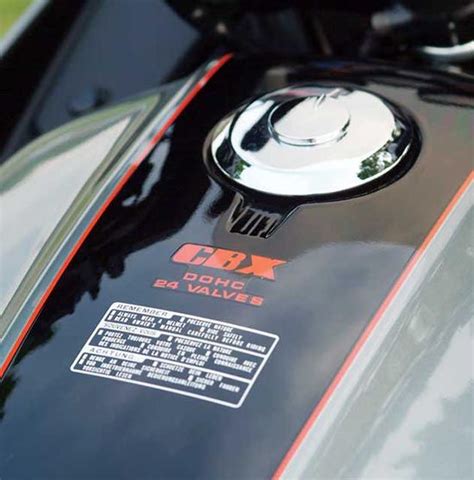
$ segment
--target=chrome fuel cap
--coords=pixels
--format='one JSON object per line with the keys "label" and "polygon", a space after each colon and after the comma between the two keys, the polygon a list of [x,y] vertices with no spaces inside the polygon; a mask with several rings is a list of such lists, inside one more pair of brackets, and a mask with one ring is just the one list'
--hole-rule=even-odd
{"label": "chrome fuel cap", "polygon": [[297,97],[276,105],[271,111],[268,119],[270,132],[277,141],[295,146],[301,146],[320,145],[341,139],[347,131],[350,120],[350,114],[344,104],[332,96],[338,95],[338,88],[331,92],[305,97]]}
{"label": "chrome fuel cap", "polygon": [[212,158],[220,171],[228,177],[242,186],[265,193],[285,196],[322,195],[337,193],[355,189],[386,175],[404,159],[413,139],[411,123],[394,107],[373,93],[342,87],[331,87],[312,85],[302,85],[282,89],[265,94],[222,121],[211,134],[210,147]]}

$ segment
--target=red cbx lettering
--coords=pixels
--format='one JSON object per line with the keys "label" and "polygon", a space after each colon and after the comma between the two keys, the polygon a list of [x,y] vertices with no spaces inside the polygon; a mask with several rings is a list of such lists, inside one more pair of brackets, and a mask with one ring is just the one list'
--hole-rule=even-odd
{"label": "red cbx lettering", "polygon": [[198,265],[221,270],[227,270],[246,275],[250,275],[271,280],[275,279],[274,269],[278,266],[287,263],[286,261],[255,255],[249,255],[242,252],[193,244],[185,244],[173,255],[172,260],[177,263],[181,263],[191,265]]}

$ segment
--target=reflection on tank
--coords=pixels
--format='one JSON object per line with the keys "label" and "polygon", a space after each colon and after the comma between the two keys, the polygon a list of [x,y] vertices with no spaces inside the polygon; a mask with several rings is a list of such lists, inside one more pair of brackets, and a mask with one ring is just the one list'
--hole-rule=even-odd
{"label": "reflection on tank", "polygon": [[[94,300],[98,295],[104,275],[115,279],[123,274],[125,260],[130,254],[171,236],[185,225],[196,211],[210,184],[201,161],[183,166],[183,160],[187,157],[182,153],[183,144],[179,142],[172,142],[172,137],[182,135],[179,121],[152,153],[149,159],[142,164],[102,217],[99,224],[81,248],[61,280],[61,285],[51,296],[45,307],[46,314],[39,317],[34,326],[35,334],[27,337],[24,347],[20,349],[15,361],[17,363],[35,349],[49,341],[54,335],[54,322],[74,312],[76,306],[87,292]],[[2,386],[0,400],[0,422],[8,398],[18,381],[12,367],[2,380]],[[214,202],[205,214],[212,218],[218,216],[229,207],[233,197],[222,194]],[[185,177],[179,174],[184,168],[189,173]],[[169,205],[167,209],[158,206]],[[46,323],[42,318],[49,318]]]}

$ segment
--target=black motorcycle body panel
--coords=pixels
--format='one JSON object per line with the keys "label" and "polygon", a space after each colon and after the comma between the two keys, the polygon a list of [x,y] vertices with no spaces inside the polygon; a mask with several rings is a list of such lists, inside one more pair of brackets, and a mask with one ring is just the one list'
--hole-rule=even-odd
{"label": "black motorcycle body panel", "polygon": [[[0,386],[0,475],[1,479],[62,478],[267,478],[271,476],[350,351],[406,265],[470,171],[472,158],[468,86],[447,75],[400,71],[386,65],[339,62],[285,62],[257,59],[233,59],[221,69],[184,111],[106,211],[61,278]],[[320,82],[357,86],[377,93],[400,107],[419,125],[418,152],[409,171],[397,172],[393,182],[349,199],[300,199],[289,202],[242,190],[222,179],[206,163],[206,137],[217,122],[242,103],[263,92],[291,83]],[[275,335],[280,338],[240,408],[235,408],[155,388],[71,372],[70,367],[106,311],[115,302],[147,306],[221,321]],[[185,244],[209,246],[287,262],[274,268],[274,279],[174,262],[173,255]],[[222,288],[215,295],[155,286],[158,279],[181,282],[186,273],[217,276],[225,280],[245,282],[245,296],[239,301],[222,299]],[[229,221],[239,201],[263,211],[284,213],[282,221],[267,239],[231,230]],[[250,304],[246,296],[262,297],[262,305]]]}

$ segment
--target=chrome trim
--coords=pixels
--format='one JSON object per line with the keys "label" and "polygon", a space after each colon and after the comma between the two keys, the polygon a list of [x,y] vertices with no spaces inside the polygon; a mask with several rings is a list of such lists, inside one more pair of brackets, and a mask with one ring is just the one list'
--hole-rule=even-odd
{"label": "chrome trim", "polygon": [[454,63],[470,61],[474,59],[474,40],[465,43],[448,47],[424,46],[417,49],[418,53],[423,56],[435,61],[445,63]]}
{"label": "chrome trim", "polygon": [[[335,89],[317,96],[303,97],[302,102],[300,98],[291,98],[275,105],[270,112],[268,118],[268,126],[270,133],[277,142],[284,143],[291,146],[316,146],[338,141],[344,137],[347,132],[351,118],[347,108],[335,99],[342,89]],[[295,103],[297,104],[285,114],[279,116],[278,113]]]}
{"label": "chrome trim", "polygon": [[289,87],[268,93],[256,99],[238,111],[232,113],[215,127],[211,133],[208,142],[211,157],[218,169],[228,178],[244,187],[269,194],[285,196],[324,195],[351,191],[385,175],[401,162],[413,140],[412,124],[394,107],[372,93],[338,86],[328,87],[311,84]]}

